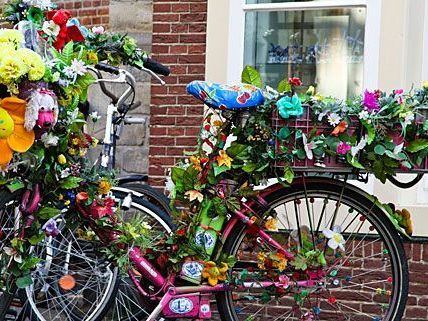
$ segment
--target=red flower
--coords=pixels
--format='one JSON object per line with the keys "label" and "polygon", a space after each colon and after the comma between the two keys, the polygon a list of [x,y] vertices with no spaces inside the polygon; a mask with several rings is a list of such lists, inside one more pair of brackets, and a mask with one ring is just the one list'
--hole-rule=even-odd
{"label": "red flower", "polygon": [[300,79],[301,78],[295,77],[291,77],[293,78],[289,78],[288,81],[289,84],[295,86],[300,86],[302,83]]}
{"label": "red flower", "polygon": [[184,228],[182,228],[178,230],[177,229],[176,234],[179,236],[184,236],[186,233],[186,229]]}
{"label": "red flower", "polygon": [[91,215],[93,219],[99,219],[106,216],[112,216],[113,214],[113,209],[114,203],[113,199],[109,198],[107,198],[103,200],[94,200],[90,207]]}

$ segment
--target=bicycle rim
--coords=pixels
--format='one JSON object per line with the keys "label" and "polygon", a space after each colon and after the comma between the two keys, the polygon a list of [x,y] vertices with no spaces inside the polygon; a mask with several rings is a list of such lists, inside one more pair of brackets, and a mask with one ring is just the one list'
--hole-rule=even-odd
{"label": "bicycle rim", "polygon": [[[270,215],[275,216],[278,222],[278,232],[268,232],[276,239],[291,248],[295,244],[294,255],[302,247],[301,240],[314,238],[317,249],[326,250],[327,267],[323,267],[325,286],[315,290],[293,287],[279,291],[285,293],[267,293],[262,291],[230,292],[218,295],[219,309],[224,320],[327,320],[388,321],[397,320],[402,314],[407,293],[407,267],[402,246],[397,234],[389,220],[379,208],[361,194],[357,195],[346,188],[343,183],[320,179],[313,182],[306,182],[306,190],[302,184],[283,189],[266,197],[271,209]],[[245,233],[245,227],[241,226],[240,230],[224,245],[228,254],[237,256],[238,262],[232,273],[236,275],[249,267],[261,275],[257,254],[270,251],[265,244],[260,244]],[[329,250],[327,237],[321,235],[324,228],[332,229],[334,225],[342,226],[342,234],[346,240],[344,252]],[[289,264],[286,269],[278,274],[286,275],[292,280],[303,279],[302,271]],[[261,220],[261,226],[266,222]]]}

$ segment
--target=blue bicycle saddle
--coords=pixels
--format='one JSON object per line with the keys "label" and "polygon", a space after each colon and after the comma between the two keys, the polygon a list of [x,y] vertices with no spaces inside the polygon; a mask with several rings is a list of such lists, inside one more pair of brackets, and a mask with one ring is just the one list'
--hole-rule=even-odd
{"label": "blue bicycle saddle", "polygon": [[215,83],[211,83],[203,81],[193,81],[187,85],[187,92],[203,102],[212,108],[238,110],[236,109],[250,108],[258,106],[264,103],[264,97],[262,91],[258,88],[250,84],[224,85]]}

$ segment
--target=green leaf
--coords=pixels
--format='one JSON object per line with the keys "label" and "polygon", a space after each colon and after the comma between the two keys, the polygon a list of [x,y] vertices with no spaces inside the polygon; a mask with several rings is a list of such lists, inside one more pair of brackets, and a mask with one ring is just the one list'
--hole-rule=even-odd
{"label": "green leaf", "polygon": [[242,72],[241,77],[242,82],[244,83],[251,84],[259,88],[263,87],[262,86],[262,81],[260,73],[253,67],[248,65],[247,64]]}
{"label": "green leaf", "polygon": [[25,275],[27,276],[20,277],[16,280],[16,284],[18,288],[22,289],[25,288],[33,283],[32,279],[30,275]]}
{"label": "green leaf", "polygon": [[229,167],[225,166],[226,165],[219,166],[215,163],[212,164],[214,172],[214,176],[217,176],[226,171],[229,170]]}
{"label": "green leaf", "polygon": [[360,120],[364,127],[366,128],[368,137],[367,140],[368,145],[370,145],[373,141],[375,137],[375,130],[372,124],[367,122],[366,120],[362,120],[362,119]]}
{"label": "green leaf", "polygon": [[243,170],[248,173],[251,173],[252,172],[257,168],[258,164],[249,162],[250,163],[248,163],[242,167],[242,171]]}
{"label": "green leaf", "polygon": [[286,140],[289,136],[290,138],[291,133],[290,129],[288,127],[284,127],[282,128],[281,128],[278,134],[278,138],[282,140]]}
{"label": "green leaf", "polygon": [[411,142],[410,142],[406,149],[407,151],[411,153],[415,153],[425,149],[428,148],[428,139],[418,139]]}
{"label": "green leaf", "polygon": [[68,65],[70,65],[72,61],[74,52],[73,49],[74,44],[73,41],[69,41],[64,47],[62,51],[61,60]]}
{"label": "green leaf", "polygon": [[380,145],[376,145],[374,149],[374,152],[379,155],[381,155],[385,154],[386,149],[385,148],[384,146],[379,144]]}
{"label": "green leaf", "polygon": [[60,187],[64,189],[73,189],[79,187],[81,181],[82,183],[83,179],[83,178],[72,176],[70,176],[64,179],[65,180],[60,181]]}
{"label": "green leaf", "polygon": [[278,85],[277,90],[279,93],[290,92],[291,90],[291,86],[288,81],[289,80],[284,79],[280,81]]}
{"label": "green leaf", "polygon": [[230,147],[226,150],[228,156],[229,156],[234,159],[236,158],[243,159],[246,157],[247,153],[248,146],[246,145],[241,144],[237,143],[232,143]]}
{"label": "green leaf", "polygon": [[291,184],[293,182],[294,178],[294,173],[291,167],[286,167],[284,171],[284,178],[287,183]]}
{"label": "green leaf", "polygon": [[363,165],[354,157],[348,153],[346,156],[347,158],[348,163],[352,165],[354,167],[360,169],[365,169]]}
{"label": "green leaf", "polygon": [[42,207],[38,212],[37,217],[44,220],[48,220],[48,219],[52,218],[57,215],[61,212],[59,209],[50,207]]}
{"label": "green leaf", "polygon": [[15,193],[14,192],[25,187],[25,184],[20,180],[16,178],[8,184],[7,183],[7,187],[11,193]]}

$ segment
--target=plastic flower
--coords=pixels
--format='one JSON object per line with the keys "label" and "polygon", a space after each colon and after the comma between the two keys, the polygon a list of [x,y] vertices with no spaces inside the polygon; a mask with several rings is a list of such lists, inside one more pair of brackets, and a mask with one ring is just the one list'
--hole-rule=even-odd
{"label": "plastic flower", "polygon": [[270,231],[277,231],[278,229],[277,225],[278,221],[278,220],[272,217],[271,217],[267,219],[265,223],[265,228]]}
{"label": "plastic flower", "polygon": [[355,157],[359,151],[363,149],[366,146],[367,142],[367,134],[365,137],[361,138],[361,139],[356,146],[351,147],[351,153],[352,157]]}
{"label": "plastic flower", "polygon": [[35,81],[39,80],[44,76],[45,72],[45,65],[41,56],[35,52],[29,49],[25,48],[22,48],[17,50],[16,55],[27,65],[28,69],[28,79],[31,81]]}
{"label": "plastic flower", "polygon": [[93,122],[95,123],[96,122],[102,117],[100,116],[99,116],[97,111],[93,111],[89,116],[92,121]]}
{"label": "plastic flower", "polygon": [[5,57],[1,60],[0,67],[0,80],[6,84],[10,84],[18,79],[27,73],[28,69],[27,65],[20,59],[14,55]]}
{"label": "plastic flower", "polygon": [[51,21],[46,21],[43,23],[42,30],[47,36],[55,37],[58,36],[58,35],[60,31],[60,26],[55,23],[54,21],[50,20]]}
{"label": "plastic flower", "polygon": [[372,111],[376,111],[380,109],[380,107],[379,102],[378,102],[376,93],[365,90],[363,98],[363,104],[368,110]]}
{"label": "plastic flower", "polygon": [[336,225],[337,226],[334,226],[332,230],[328,229],[324,229],[323,231],[323,235],[330,240],[327,243],[330,248],[334,250],[338,248],[342,250],[343,251],[345,251],[345,247],[344,247],[346,242],[344,238],[341,233],[341,227]]}
{"label": "plastic flower", "polygon": [[273,267],[278,269],[281,272],[286,269],[288,261],[285,257],[285,255],[281,253],[276,253],[271,256],[272,258],[272,265]]}
{"label": "plastic flower", "polygon": [[57,146],[59,139],[58,137],[51,133],[43,133],[41,137],[41,140],[46,148],[48,148],[52,146]]}
{"label": "plastic flower", "polygon": [[191,156],[190,159],[189,159],[192,164],[192,167],[198,171],[202,171],[201,162],[200,163],[200,158],[196,156]]}
{"label": "plastic flower", "polygon": [[104,27],[102,26],[96,26],[92,27],[92,32],[95,34],[99,34],[99,35],[104,33],[105,31]]}
{"label": "plastic flower", "polygon": [[187,191],[184,195],[191,201],[198,200],[196,201],[202,202],[203,200],[203,194],[200,192],[196,190],[190,190],[192,191]]}
{"label": "plastic flower", "polygon": [[342,120],[334,129],[330,135],[337,136],[342,133],[345,132],[348,127],[348,125],[346,121]]}
{"label": "plastic flower", "polygon": [[219,166],[225,165],[226,166],[229,168],[231,167],[231,162],[232,164],[233,159],[227,155],[226,151],[222,150],[220,150],[219,155],[216,159]]}
{"label": "plastic flower", "polygon": [[303,108],[301,102],[301,101],[297,95],[296,94],[291,97],[287,96],[285,96],[278,100],[276,104],[278,108],[279,113],[282,118],[287,119],[291,116],[301,116],[303,113]]}
{"label": "plastic flower", "polygon": [[336,150],[337,154],[341,155],[345,155],[347,152],[351,150],[351,146],[348,143],[341,141],[338,145]]}
{"label": "plastic flower", "polygon": [[412,221],[410,212],[406,209],[404,208],[401,210],[396,210],[395,212],[398,217],[399,224],[405,231],[408,235],[412,235],[413,233],[413,223]]}
{"label": "plastic flower", "polygon": [[225,281],[227,277],[228,264],[224,263],[220,263],[218,267],[216,263],[212,261],[208,261],[204,263],[204,267],[202,273],[203,277],[208,279],[208,283],[212,286],[213,286],[217,285],[219,281]]}
{"label": "plastic flower", "polygon": [[24,40],[23,34],[20,31],[12,29],[0,29],[0,42],[3,47],[4,43],[8,43],[13,44],[15,49],[19,47],[19,46]]}
{"label": "plastic flower", "polygon": [[99,182],[98,187],[97,192],[102,195],[109,193],[109,192],[111,189],[112,185],[108,180],[104,179],[103,179]]}
{"label": "plastic flower", "polygon": [[264,264],[266,259],[267,259],[267,256],[265,252],[260,251],[257,255],[257,259],[258,263],[257,264],[259,268],[264,270],[266,268]]}
{"label": "plastic flower", "polygon": [[41,25],[43,21],[44,18],[43,11],[39,8],[32,6],[33,7],[29,7],[27,11],[26,18],[27,20],[32,22],[37,25]]}
{"label": "plastic flower", "polygon": [[13,257],[14,261],[18,263],[23,263],[21,255],[18,252],[18,251],[12,248],[8,247],[4,247],[4,249],[3,249],[7,256]]}
{"label": "plastic flower", "polygon": [[428,89],[428,81],[426,80],[421,83],[421,87],[425,89]]}
{"label": "plastic flower", "polygon": [[102,200],[101,199],[95,200],[92,203],[90,209],[92,218],[95,219],[99,219],[106,216],[112,216],[113,212],[114,200],[110,198],[106,198]]}
{"label": "plastic flower", "polygon": [[328,121],[331,126],[336,126],[341,121],[341,117],[336,113],[329,113],[328,117],[327,118]]}
{"label": "plastic flower", "polygon": [[72,62],[71,64],[71,68],[74,72],[76,74],[82,76],[87,72],[87,68],[82,60],[79,60],[75,58]]}
{"label": "plastic flower", "polygon": [[307,158],[311,160],[313,159],[313,154],[312,150],[315,149],[320,142],[314,141],[308,142],[307,140],[307,136],[304,134],[302,134],[303,145]]}
{"label": "plastic flower", "polygon": [[67,162],[66,158],[63,154],[59,154],[61,155],[58,155],[57,160],[59,164],[63,165]]}
{"label": "plastic flower", "polygon": [[302,83],[300,79],[301,78],[295,77],[291,77],[293,78],[289,78],[288,81],[289,84],[295,86],[300,86]]}
{"label": "plastic flower", "polygon": [[42,229],[48,237],[49,236],[56,237],[60,232],[57,226],[57,224],[55,220],[51,218],[42,226]]}
{"label": "plastic flower", "polygon": [[0,168],[5,168],[13,158],[13,152],[24,153],[33,145],[35,138],[34,130],[28,131],[24,128],[25,111],[26,107],[26,101],[13,97],[7,97],[0,101]]}

